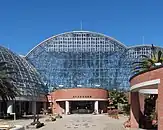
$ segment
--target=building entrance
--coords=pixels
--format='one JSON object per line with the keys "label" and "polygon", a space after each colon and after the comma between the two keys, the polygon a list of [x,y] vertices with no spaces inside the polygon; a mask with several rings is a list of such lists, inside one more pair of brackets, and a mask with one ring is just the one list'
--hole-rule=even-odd
{"label": "building entrance", "polygon": [[70,113],[75,114],[89,114],[93,113],[94,109],[94,102],[92,101],[73,101],[71,102],[70,103]]}

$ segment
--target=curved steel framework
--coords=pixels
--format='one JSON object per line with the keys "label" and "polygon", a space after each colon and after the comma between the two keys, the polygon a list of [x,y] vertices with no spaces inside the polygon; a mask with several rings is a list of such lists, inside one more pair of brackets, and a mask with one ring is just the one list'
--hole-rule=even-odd
{"label": "curved steel framework", "polygon": [[90,87],[110,89],[111,88],[120,88],[129,89],[129,83],[128,81],[131,75],[131,62],[138,60],[140,55],[146,55],[151,56],[151,46],[137,46],[128,48],[124,45],[118,41],[110,37],[97,33],[85,31],[76,31],[74,32],[69,32],[54,36],[42,42],[27,54],[26,59],[32,63],[40,73],[44,82],[48,84],[49,88],[49,92],[55,88],[62,88],[85,87]]}
{"label": "curved steel framework", "polygon": [[25,58],[17,55],[9,50],[5,48],[0,46],[0,62],[6,62],[6,65],[13,69],[7,71],[11,71],[15,72],[10,74],[12,75],[9,75],[15,79],[15,84],[19,89],[22,96],[39,96],[44,95],[47,91],[47,90],[40,78],[39,74],[38,73],[34,67],[30,64],[29,63]]}

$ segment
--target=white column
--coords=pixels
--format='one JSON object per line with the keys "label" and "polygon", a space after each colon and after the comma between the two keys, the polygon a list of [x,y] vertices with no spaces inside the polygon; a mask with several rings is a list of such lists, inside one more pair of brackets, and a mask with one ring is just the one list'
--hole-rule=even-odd
{"label": "white column", "polygon": [[32,103],[32,114],[35,115],[36,115],[36,102],[34,100]]}
{"label": "white column", "polygon": [[99,113],[98,110],[98,101],[95,101],[94,107],[94,111],[98,114]]}
{"label": "white column", "polygon": [[8,114],[13,113],[13,101],[8,101],[7,104],[7,113],[10,113]]}
{"label": "white column", "polygon": [[67,101],[65,102],[66,114],[70,113],[69,112],[69,101]]}

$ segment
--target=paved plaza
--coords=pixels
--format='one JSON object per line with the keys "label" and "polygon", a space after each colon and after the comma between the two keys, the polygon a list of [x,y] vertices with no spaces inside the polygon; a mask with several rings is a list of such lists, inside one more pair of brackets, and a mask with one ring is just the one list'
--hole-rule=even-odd
{"label": "paved plaza", "polygon": [[[126,117],[120,116],[120,119],[113,119],[109,117],[106,115],[93,115],[87,114],[89,115],[69,115],[65,116],[61,119],[57,119],[57,121],[53,122],[45,122],[45,119],[47,119],[47,117],[44,117],[40,119],[40,121],[45,123],[45,126],[41,128],[38,129],[41,130],[126,130],[123,128],[123,124],[127,119]],[[32,119],[27,119],[29,120],[23,120],[9,121],[9,123],[19,124],[22,125],[26,126],[32,122]]]}

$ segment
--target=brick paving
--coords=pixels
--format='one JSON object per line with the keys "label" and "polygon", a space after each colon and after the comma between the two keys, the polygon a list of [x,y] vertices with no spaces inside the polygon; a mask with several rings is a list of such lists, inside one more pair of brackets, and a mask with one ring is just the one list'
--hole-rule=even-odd
{"label": "brick paving", "polygon": [[[40,121],[45,123],[45,126],[41,128],[38,129],[41,130],[126,130],[123,127],[123,123],[128,119],[125,117],[121,116],[120,119],[113,119],[109,117],[106,115],[68,115],[66,116],[65,116],[61,119],[57,119],[57,121],[53,122],[45,122],[46,117],[40,119]],[[18,124],[26,126],[27,125],[31,123],[33,121],[30,119],[26,120],[22,120],[10,121],[8,123]],[[30,130],[29,128],[28,130]]]}

